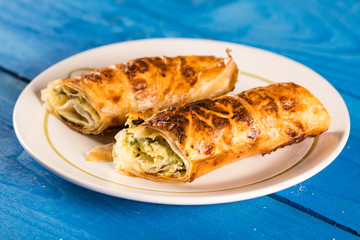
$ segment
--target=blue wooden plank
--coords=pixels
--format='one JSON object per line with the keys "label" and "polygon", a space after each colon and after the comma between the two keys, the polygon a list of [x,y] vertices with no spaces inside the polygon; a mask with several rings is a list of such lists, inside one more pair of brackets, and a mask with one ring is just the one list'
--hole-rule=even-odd
{"label": "blue wooden plank", "polygon": [[12,127],[12,112],[19,94],[27,84],[27,82],[16,79],[15,77],[8,74],[6,74],[2,71],[0,70],[0,79],[1,84],[0,91],[0,100],[1,104],[0,111],[0,121],[2,125],[6,125]]}
{"label": "blue wooden plank", "polygon": [[165,37],[199,37],[199,35],[187,32],[181,28],[151,17],[125,5],[111,1],[104,1],[100,4],[96,1],[81,2],[68,0],[64,1],[52,1],[42,0],[36,1],[36,8],[33,1],[16,0],[14,1],[0,1],[0,32],[0,66],[18,73],[27,77],[32,78],[51,65],[67,57],[87,49],[111,43],[144,38]]}
{"label": "blue wooden plank", "polygon": [[[290,57],[303,63],[318,71],[332,82],[335,86],[340,87],[331,77],[328,73],[331,68],[330,74],[337,74],[348,71],[349,80],[342,89],[349,89],[360,74],[356,70],[359,66],[359,30],[353,28],[354,24],[360,21],[359,7],[360,3],[351,1],[345,2],[334,2],[324,3],[313,1],[309,4],[276,2],[260,4],[255,1],[224,1],[220,3],[214,2],[155,1],[146,5],[146,1],[137,3],[125,1],[115,5],[107,1],[97,7],[96,3],[82,4],[66,1],[55,3],[44,0],[38,3],[40,7],[30,12],[32,1],[14,1],[0,5],[5,14],[0,17],[0,26],[3,32],[2,39],[3,47],[0,51],[4,63],[0,63],[5,67],[18,72],[31,78],[45,68],[59,60],[83,50],[104,44],[132,39],[155,37],[205,37],[242,43],[274,51]],[[36,66],[32,66],[28,70],[24,61],[36,62]],[[92,8],[97,8],[97,12],[91,12]],[[183,12],[191,12],[194,14],[183,14]]]}
{"label": "blue wooden plank", "polygon": [[172,206],[144,203],[117,198],[94,192],[80,187],[66,181],[49,172],[32,159],[22,148],[17,141],[11,125],[11,109],[17,96],[26,83],[18,80],[11,76],[0,71],[0,89],[7,89],[0,94],[1,101],[5,104],[0,105],[0,109],[4,113],[5,117],[1,119],[0,132],[0,196],[0,236],[5,239],[37,238],[76,239],[109,239],[113,238],[180,239],[217,239],[230,238],[261,239],[265,238],[304,239],[355,239],[355,235],[325,222],[295,208],[269,197],[264,197],[235,203],[204,206]]}
{"label": "blue wooden plank", "polygon": [[293,187],[280,192],[278,194],[290,200],[301,204],[308,207],[317,212],[325,215],[332,219],[336,219],[336,221],[353,229],[360,233],[360,188],[358,187],[360,176],[360,158],[358,153],[358,149],[360,145],[360,125],[358,124],[360,121],[360,99],[343,94],[345,100],[349,108],[352,122],[351,131],[348,141],[344,149],[337,159],[325,169],[317,175],[306,181]]}
{"label": "blue wooden plank", "polygon": [[[241,238],[248,239],[273,238],[296,239],[315,239],[320,236],[326,239],[355,239],[354,235],[343,231],[290,207],[265,197],[237,203],[195,207],[169,206],[142,203],[115,198],[92,192],[76,186],[48,173],[41,167],[31,163],[31,159],[23,152],[16,159],[17,164],[21,167],[20,171],[25,180],[17,179],[16,183],[9,184],[2,188],[2,204],[1,213],[3,232],[2,237],[6,238],[15,236],[21,238],[36,236],[40,238],[45,238],[107,239],[116,237],[120,238],[165,239],[171,238],[180,239],[189,238],[206,239]],[[25,185],[28,190],[23,190]]]}
{"label": "blue wooden plank", "polygon": [[[231,0],[218,2],[208,1],[199,1],[197,5],[192,2],[176,1],[155,1],[151,4],[146,4],[146,0],[136,1],[136,7],[147,13],[152,14],[177,24],[191,28],[195,31],[201,30],[203,34],[213,39],[236,42],[269,50],[284,55],[302,63],[317,71],[326,78],[339,89],[349,89],[358,83],[360,63],[360,28],[354,28],[360,21],[360,1],[300,1],[296,2],[282,1],[261,2],[252,0],[238,1]],[[339,78],[343,79],[345,74],[347,81],[335,81]],[[182,14],[189,11],[193,14]],[[355,96],[360,96],[358,90]]]}

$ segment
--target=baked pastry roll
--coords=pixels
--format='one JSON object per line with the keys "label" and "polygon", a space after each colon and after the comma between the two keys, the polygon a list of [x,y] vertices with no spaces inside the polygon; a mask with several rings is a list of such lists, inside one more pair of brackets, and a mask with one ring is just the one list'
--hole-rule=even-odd
{"label": "baked pastry roll", "polygon": [[167,109],[151,115],[144,113],[131,113],[127,122],[128,128],[121,131],[115,136],[116,141],[113,147],[112,157],[117,170],[127,175],[139,177],[158,182],[189,182],[224,165],[232,163],[246,157],[257,154],[267,154],[285,146],[303,141],[306,137],[319,135],[328,129],[331,121],[331,117],[320,101],[306,89],[293,83],[277,83],[264,87],[254,88],[236,95],[223,96],[216,98],[207,98]]}
{"label": "baked pastry roll", "polygon": [[71,128],[85,134],[99,134],[106,130],[119,129],[123,126],[126,120],[125,115],[130,112],[139,111],[150,108],[161,109],[202,98],[220,96],[232,90],[237,80],[238,69],[227,49],[229,58],[217,58],[213,56],[205,56],[151,57],[137,59],[99,69],[76,77],[55,80],[49,83],[46,89],[42,90],[41,94],[47,110],[58,118]]}

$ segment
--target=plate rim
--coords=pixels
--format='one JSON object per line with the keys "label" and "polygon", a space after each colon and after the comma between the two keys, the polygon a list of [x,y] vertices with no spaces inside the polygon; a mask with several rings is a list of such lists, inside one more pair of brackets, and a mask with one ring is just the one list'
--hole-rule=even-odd
{"label": "plate rim", "polygon": [[[318,173],[334,161],[344,148],[349,137],[351,124],[348,110],[344,100],[340,94],[328,81],[315,71],[301,63],[282,55],[263,49],[236,43],[208,39],[188,38],[152,38],[148,39],[141,39],[137,40],[114,43],[97,47],[83,51],[68,57],[60,61],[49,67],[36,76],[23,90],[16,101],[13,112],[13,123],[15,134],[23,148],[30,154],[30,156],[44,167],[62,178],[68,181],[91,190],[117,197],[145,202],[178,205],[195,205],[214,204],[231,202],[244,200],[262,196],[277,192],[306,180]],[[247,197],[241,196],[246,194],[242,193],[226,195],[226,200],[223,195],[197,198],[186,196],[161,196],[161,199],[157,196],[145,194],[147,198],[144,199],[144,193],[130,193],[114,194],[114,189],[110,189],[98,187],[96,183],[90,183],[91,186],[75,178],[72,178],[63,173],[49,166],[39,158],[23,140],[20,133],[16,122],[16,118],[20,102],[23,97],[42,76],[56,68],[56,67],[72,58],[75,58],[93,51],[100,51],[105,48],[110,48],[118,45],[143,43],[149,41],[190,41],[207,42],[230,45],[229,44],[262,51],[268,54],[274,55],[302,66],[313,72],[337,94],[346,113],[346,127],[341,139],[334,151],[319,164],[307,171],[287,181],[268,186],[264,188],[257,189],[250,192],[251,194],[247,193]],[[296,182],[284,184],[291,181]]]}

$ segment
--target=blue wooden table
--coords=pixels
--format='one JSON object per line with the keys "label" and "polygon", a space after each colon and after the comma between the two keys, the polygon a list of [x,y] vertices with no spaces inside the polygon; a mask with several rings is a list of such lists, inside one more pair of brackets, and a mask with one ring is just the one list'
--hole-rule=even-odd
{"label": "blue wooden table", "polygon": [[[182,1],[141,0],[137,1],[124,0],[102,1],[0,0],[0,129],[0,239],[357,239],[360,235],[360,90],[360,1],[354,0],[323,1],[319,0],[291,1],[280,0],[268,1],[239,0],[209,1],[202,0]],[[345,101],[349,110],[352,124],[349,140],[340,155],[327,168],[308,180],[282,191],[259,198],[233,203],[199,206],[178,206],[143,203],[109,196],[85,189],[60,178],[37,163],[20,145],[13,130],[12,113],[17,97],[32,79],[48,67],[65,58],[82,51],[106,44],[138,39],[178,37],[213,39],[239,43],[272,51],[293,59],[311,68],[327,79],[339,92]]]}

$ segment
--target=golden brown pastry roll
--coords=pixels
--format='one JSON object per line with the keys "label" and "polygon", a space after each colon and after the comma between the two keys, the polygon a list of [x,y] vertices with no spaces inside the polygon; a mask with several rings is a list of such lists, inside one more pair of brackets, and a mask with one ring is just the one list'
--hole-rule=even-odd
{"label": "golden brown pastry roll", "polygon": [[306,137],[319,135],[328,129],[331,121],[331,117],[320,101],[306,89],[293,83],[278,83],[263,87],[254,88],[236,95],[223,96],[216,98],[207,98],[167,109],[150,116],[145,113],[131,113],[127,122],[128,128],[117,133],[112,155],[117,170],[127,175],[139,177],[159,182],[189,182],[220,167],[246,157],[257,154],[266,154],[288,145],[303,141]]}
{"label": "golden brown pastry roll", "polygon": [[137,59],[99,69],[76,77],[55,80],[49,83],[46,89],[42,90],[42,98],[47,110],[73,129],[86,134],[98,134],[106,130],[119,129],[123,126],[126,120],[125,115],[130,112],[139,111],[150,108],[160,109],[207,97],[214,97],[222,95],[232,90],[237,80],[238,68],[228,53],[229,58],[217,58],[213,56],[205,56],[151,57]]}

